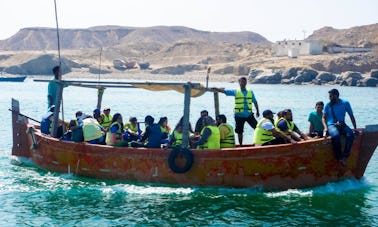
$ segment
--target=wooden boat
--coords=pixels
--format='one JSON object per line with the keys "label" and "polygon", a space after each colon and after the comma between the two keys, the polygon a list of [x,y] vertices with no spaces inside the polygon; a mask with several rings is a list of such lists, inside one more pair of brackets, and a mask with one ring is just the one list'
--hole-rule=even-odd
{"label": "wooden boat", "polygon": [[8,76],[0,75],[0,82],[23,82],[26,78],[26,76]]}
{"label": "wooden boat", "polygon": [[[363,129],[359,129],[359,135],[357,135],[347,162],[346,166],[342,166],[334,157],[330,139],[317,139],[291,144],[258,147],[247,145],[241,147],[210,150],[201,150],[182,148],[178,147],[173,149],[157,149],[122,147],[115,147],[104,145],[94,145],[86,143],[78,143],[60,140],[40,132],[38,124],[30,124],[27,117],[21,114],[18,101],[12,99],[13,144],[12,154],[21,161],[26,160],[31,161],[38,167],[45,170],[61,173],[68,173],[92,178],[122,180],[133,182],[143,182],[171,184],[193,186],[248,187],[260,187],[264,190],[283,190],[293,188],[304,188],[322,185],[348,178],[360,179],[364,174],[366,167],[378,144],[378,125],[367,126]],[[180,85],[185,88],[185,96],[184,121],[189,119],[189,109],[187,109],[188,95],[192,89],[207,90],[190,83]],[[183,128],[187,127],[185,122]]]}

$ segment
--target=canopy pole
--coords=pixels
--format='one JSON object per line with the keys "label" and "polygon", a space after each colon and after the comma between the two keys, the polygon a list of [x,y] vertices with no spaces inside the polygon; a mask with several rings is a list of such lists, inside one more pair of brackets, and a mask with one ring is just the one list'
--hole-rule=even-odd
{"label": "canopy pole", "polygon": [[186,83],[188,84],[184,85],[185,91],[184,102],[184,106],[183,125],[183,135],[182,146],[183,148],[187,148],[189,145],[189,123],[190,107],[191,95],[190,97],[191,91],[191,85],[190,83]]}
{"label": "canopy pole", "polygon": [[59,80],[58,82],[57,80],[58,85],[58,89],[57,91],[55,103],[54,116],[52,124],[53,131],[51,132],[53,133],[52,136],[56,138],[57,138],[58,132],[58,122],[60,109],[62,98],[63,88],[63,84],[61,80]]}
{"label": "canopy pole", "polygon": [[98,96],[97,105],[97,109],[101,110],[101,106],[103,94],[105,89],[104,87],[100,87],[99,89],[98,87]]}
{"label": "canopy pole", "polygon": [[220,114],[219,109],[219,94],[218,92],[214,92],[214,97],[215,113],[215,117],[216,117]]}

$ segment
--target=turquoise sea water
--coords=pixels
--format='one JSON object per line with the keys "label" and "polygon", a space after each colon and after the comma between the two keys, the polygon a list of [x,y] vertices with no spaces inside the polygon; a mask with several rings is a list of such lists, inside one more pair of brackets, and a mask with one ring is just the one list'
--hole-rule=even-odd
{"label": "turquoise sea water", "polygon": [[[0,130],[0,226],[127,226],[131,225],[148,226],[224,226],[228,225],[243,226],[302,226],[306,225],[325,226],[331,225],[342,226],[378,226],[378,153],[374,154],[363,179],[359,181],[351,179],[329,184],[319,187],[299,190],[295,189],[277,192],[264,192],[260,189],[253,188],[241,189],[206,187],[189,187],[97,180],[77,177],[69,174],[57,174],[40,170],[36,168],[11,164],[12,137],[11,132],[11,113],[7,110],[11,104],[11,97],[19,99],[21,107],[21,112],[33,118],[40,119],[47,109],[46,93],[47,83],[37,83],[28,78],[24,83],[0,83],[0,113],[4,120]],[[136,89],[123,90],[119,89],[107,89],[104,94],[103,105],[111,106],[111,113],[121,112],[125,117],[136,116],[140,121],[149,113],[157,119],[162,116],[167,116],[173,128],[183,113],[183,95],[173,91],[153,92]],[[268,108],[276,111],[290,107],[294,113],[294,119],[301,130],[308,132],[307,116],[313,109],[316,101],[327,101],[330,87],[317,86],[251,85],[259,102],[261,111]],[[378,88],[338,87],[342,97],[350,101],[359,127],[369,124],[378,124],[377,116],[378,110]],[[95,90],[72,87],[64,89],[64,118],[69,121],[77,110],[89,113],[95,108],[97,96]],[[191,120],[193,127],[201,110],[206,109],[213,115],[212,93],[191,100]],[[226,114],[230,123],[235,124],[232,116],[233,98],[220,94],[220,112]],[[246,124],[244,140],[247,144],[252,141],[252,131]],[[236,88],[237,84],[211,82],[209,86]]]}

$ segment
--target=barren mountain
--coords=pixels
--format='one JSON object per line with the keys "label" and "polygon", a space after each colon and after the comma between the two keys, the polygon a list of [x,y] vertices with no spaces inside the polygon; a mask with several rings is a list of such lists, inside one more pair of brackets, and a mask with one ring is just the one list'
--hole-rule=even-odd
{"label": "barren mountain", "polygon": [[326,44],[330,44],[334,43],[342,45],[361,46],[365,46],[370,47],[378,44],[378,23],[376,24],[354,27],[347,29],[335,29],[331,27],[324,27],[318,30],[314,31],[314,33],[308,37],[308,39],[319,40],[323,41]]}

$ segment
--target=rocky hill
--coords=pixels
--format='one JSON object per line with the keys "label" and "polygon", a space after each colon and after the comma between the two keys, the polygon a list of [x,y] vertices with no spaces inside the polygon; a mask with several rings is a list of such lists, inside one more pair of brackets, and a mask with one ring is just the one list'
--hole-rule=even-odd
{"label": "rocky hill", "polygon": [[378,45],[378,23],[376,24],[354,27],[347,29],[337,29],[330,27],[324,27],[320,29],[313,32],[314,33],[307,38],[309,39],[320,40],[326,44],[330,44],[335,43],[340,45],[361,46],[365,46],[369,47],[373,46]]}

